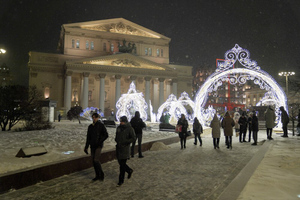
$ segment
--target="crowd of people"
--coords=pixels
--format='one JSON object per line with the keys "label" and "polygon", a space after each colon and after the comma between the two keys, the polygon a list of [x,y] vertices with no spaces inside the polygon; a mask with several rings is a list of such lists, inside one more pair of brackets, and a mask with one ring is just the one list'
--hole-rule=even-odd
{"label": "crowd of people", "polygon": [[[252,145],[257,145],[257,136],[259,129],[258,119],[255,112],[246,113],[242,111],[241,116],[237,111],[232,117],[228,111],[224,115],[221,120],[215,114],[210,124],[212,131],[213,145],[214,149],[220,149],[219,145],[221,134],[221,128],[224,130],[225,142],[227,149],[232,149],[232,142],[233,130],[235,129],[236,136],[239,137],[239,142],[243,143],[247,142],[251,142],[251,135],[253,139]],[[127,179],[131,178],[133,171],[127,164],[127,160],[131,157],[134,157],[136,140],[138,140],[138,157],[143,158],[141,146],[142,142],[142,130],[147,126],[140,117],[139,111],[136,111],[134,116],[129,123],[126,116],[122,116],[120,119],[120,125],[117,127],[115,139],[116,145],[116,155],[119,165],[119,181],[117,186],[121,186],[124,182],[125,176],[125,171],[127,174]],[[101,167],[100,158],[104,141],[108,138],[108,134],[105,125],[99,120],[101,116],[97,113],[92,114],[93,123],[88,128],[86,142],[84,149],[84,153],[88,154],[88,149],[90,146],[91,157],[96,176],[93,181],[99,180],[104,181],[104,173]],[[181,149],[186,149],[186,140],[190,133],[188,129],[189,124],[183,113],[176,124],[180,140]],[[265,112],[266,129],[267,139],[272,140],[272,132],[275,125],[276,116],[273,108],[270,105]],[[203,132],[203,128],[196,116],[193,123],[194,143],[196,146],[198,141],[201,147],[202,145],[201,135]],[[282,128],[284,133],[282,137],[288,137],[287,130],[287,126],[289,122],[289,116],[282,106],[280,107]],[[299,112],[297,129],[300,137],[300,109]],[[247,130],[248,132],[248,141],[247,138]]]}

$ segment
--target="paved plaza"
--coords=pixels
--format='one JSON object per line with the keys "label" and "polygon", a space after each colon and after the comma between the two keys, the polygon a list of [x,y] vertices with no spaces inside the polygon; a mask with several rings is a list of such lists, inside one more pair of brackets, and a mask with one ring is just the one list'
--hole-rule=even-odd
{"label": "paved plaza", "polygon": [[[242,199],[255,199],[244,193],[240,194],[249,180],[259,165],[270,148],[274,149],[285,147],[281,145],[290,146],[290,151],[294,153],[299,137],[295,136],[291,136],[286,139],[275,135],[273,142],[264,140],[264,130],[260,135],[258,146],[252,146],[251,143],[239,143],[238,138],[234,137],[232,150],[227,149],[225,145],[224,137],[221,137],[220,145],[220,149],[213,149],[212,138],[208,135],[203,137],[203,146],[194,145],[192,137],[187,141],[187,148],[181,151],[179,143],[168,145],[167,150],[149,151],[144,152],[145,157],[141,159],[136,157],[129,160],[128,164],[134,171],[131,179],[125,179],[124,184],[120,187],[116,187],[118,180],[119,167],[116,160],[106,163],[102,165],[105,175],[105,180],[93,182],[91,180],[94,176],[94,172],[92,168],[51,180],[0,195],[0,200],[11,199],[19,200],[28,199],[39,199],[43,200],[48,199],[104,199],[108,200],[121,199],[147,199],[151,200],[156,199]],[[267,197],[263,199],[273,199]],[[289,143],[293,143],[292,147]]]}

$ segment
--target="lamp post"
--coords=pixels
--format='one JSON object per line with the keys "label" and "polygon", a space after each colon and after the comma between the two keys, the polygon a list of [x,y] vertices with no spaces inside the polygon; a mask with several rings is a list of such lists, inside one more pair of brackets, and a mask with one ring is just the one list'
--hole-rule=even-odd
{"label": "lamp post", "polygon": [[288,97],[288,77],[296,74],[294,73],[296,72],[281,72],[280,71],[279,76],[285,76],[286,78],[286,94]]}

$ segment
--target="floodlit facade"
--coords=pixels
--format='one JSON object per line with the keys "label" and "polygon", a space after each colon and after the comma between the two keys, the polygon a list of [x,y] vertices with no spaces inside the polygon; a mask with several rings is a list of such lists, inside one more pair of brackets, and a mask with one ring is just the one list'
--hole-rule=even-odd
{"label": "floodlit facade", "polygon": [[35,85],[43,91],[45,99],[57,100],[56,115],[59,113],[64,114],[74,105],[79,105],[84,108],[89,107],[98,107],[104,112],[107,117],[112,111],[116,112],[115,105],[121,95],[127,92],[131,82],[135,83],[137,91],[142,92],[147,103],[151,100],[152,105],[155,111],[167,99],[170,94],[179,95],[184,91],[191,95],[192,89],[192,66],[174,65],[169,63],[169,46],[171,39],[153,31],[122,18],[111,19],[68,24],[62,24],[58,47],[60,53],[56,54],[29,51],[29,85]]}

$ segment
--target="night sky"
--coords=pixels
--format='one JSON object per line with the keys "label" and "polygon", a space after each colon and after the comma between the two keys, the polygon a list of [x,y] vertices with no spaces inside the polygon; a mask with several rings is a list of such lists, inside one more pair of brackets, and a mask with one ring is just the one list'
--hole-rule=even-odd
{"label": "night sky", "polygon": [[0,47],[4,47],[7,51],[6,55],[1,57],[0,63],[5,62],[15,74],[17,83],[27,85],[28,77],[27,63],[29,51],[33,51],[57,53],[56,51],[62,24],[116,18],[123,18],[171,38],[170,49],[170,62],[174,64],[190,65],[195,67],[204,66],[215,67],[216,58],[224,58],[224,53],[238,44],[250,51],[252,60],[256,60],[263,70],[271,74],[278,81],[285,81],[277,75],[279,71],[295,71],[297,75],[293,79],[300,79],[300,1],[296,0],[188,0],[146,0],[128,0],[124,1],[116,0],[105,1],[99,0],[0,0]]}

